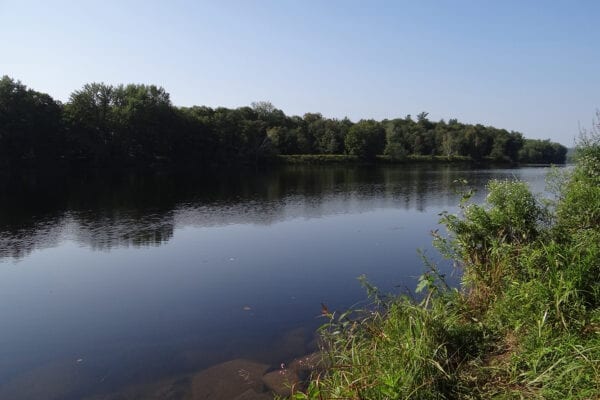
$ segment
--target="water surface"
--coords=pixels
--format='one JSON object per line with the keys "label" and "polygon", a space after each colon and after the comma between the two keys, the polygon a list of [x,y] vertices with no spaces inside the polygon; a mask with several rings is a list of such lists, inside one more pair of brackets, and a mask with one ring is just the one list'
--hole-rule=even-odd
{"label": "water surface", "polygon": [[[157,174],[150,176],[82,176],[78,178],[23,176],[2,180],[0,192],[0,398],[22,399],[51,398],[76,399],[195,371],[226,360],[242,357],[276,366],[314,348],[314,329],[325,321],[319,318],[321,302],[333,310],[347,308],[366,298],[356,278],[362,274],[386,292],[412,291],[423,267],[416,249],[422,248],[434,259],[438,259],[430,244],[430,231],[436,229],[440,211],[456,212],[458,199],[453,182],[464,177],[478,191],[475,200],[482,201],[488,179],[522,179],[530,183],[535,192],[544,191],[545,168],[471,170],[465,167],[420,165],[375,167],[303,166],[208,176]],[[454,285],[458,278],[447,264],[441,263]]]}

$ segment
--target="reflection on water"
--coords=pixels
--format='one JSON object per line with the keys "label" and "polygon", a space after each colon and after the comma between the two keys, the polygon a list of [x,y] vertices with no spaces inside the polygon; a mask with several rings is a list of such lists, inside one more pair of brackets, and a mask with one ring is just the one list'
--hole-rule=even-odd
{"label": "reflection on water", "polygon": [[543,190],[543,178],[538,169],[466,170],[449,166],[391,166],[379,168],[309,167],[291,167],[274,170],[221,176],[173,175],[110,177],[90,177],[75,179],[43,179],[27,176],[5,181],[0,194],[0,257],[22,258],[34,250],[57,246],[62,241],[69,239],[94,249],[107,250],[114,247],[160,245],[172,238],[175,227],[193,226],[204,227],[234,224],[255,224],[266,225],[292,218],[317,218],[333,214],[362,212],[384,207],[402,208],[407,210],[426,211],[428,207],[452,207],[456,205],[455,180],[467,177],[471,187],[481,190],[489,178],[509,179],[518,178],[531,180],[537,191]]}
{"label": "reflection on water", "polygon": [[167,380],[176,393],[198,370],[228,360],[244,358],[273,367],[312,350],[322,301],[333,310],[344,309],[365,297],[355,278],[363,273],[384,291],[411,290],[422,266],[415,249],[431,249],[429,231],[437,226],[438,212],[455,209],[458,198],[452,182],[465,177],[478,191],[479,201],[485,195],[484,186],[489,178],[521,178],[531,183],[535,192],[544,190],[543,168],[469,170],[455,167],[419,165],[372,168],[318,167],[295,167],[213,176],[172,175],[62,178],[22,176],[0,181],[0,317],[4,324],[0,334],[0,398],[23,399],[75,399],[115,392],[142,393],[134,388]]}

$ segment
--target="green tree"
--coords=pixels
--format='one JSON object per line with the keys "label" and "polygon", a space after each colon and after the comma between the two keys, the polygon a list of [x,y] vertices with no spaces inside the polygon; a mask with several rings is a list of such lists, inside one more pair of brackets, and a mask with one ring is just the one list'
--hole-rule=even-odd
{"label": "green tree", "polygon": [[162,162],[174,157],[173,146],[176,141],[175,133],[173,129],[175,120],[175,111],[171,104],[169,95],[163,88],[152,85],[143,85],[132,84],[125,86],[118,86],[114,92],[115,102],[114,112],[119,136],[117,141],[122,144],[127,156],[137,161],[150,162]]}
{"label": "green tree", "polygon": [[385,131],[379,122],[372,120],[361,120],[350,128],[345,139],[345,147],[348,154],[359,156],[360,158],[367,159],[374,159],[377,155],[382,153],[385,142]]}
{"label": "green tree", "polygon": [[409,146],[407,142],[407,132],[405,119],[394,119],[396,120],[386,121],[384,125],[385,126],[386,144],[384,150],[384,154],[396,160],[400,160],[406,157],[409,153]]}
{"label": "green tree", "polygon": [[282,110],[276,108],[271,102],[265,101],[259,101],[251,103],[251,108],[256,114],[256,119],[259,119],[265,123],[268,128],[279,126],[287,126],[287,118]]}
{"label": "green tree", "polygon": [[564,163],[566,158],[567,148],[557,143],[553,143],[548,140],[526,139],[518,154],[519,158],[519,161],[527,163],[538,163],[547,164],[552,163],[559,164]]}
{"label": "green tree", "polygon": [[106,163],[110,156],[110,147],[115,145],[116,122],[113,111],[115,106],[114,87],[103,83],[93,83],[84,85],[82,89],[74,91],[70,96],[69,100],[65,107],[65,119],[67,126],[67,139],[70,159],[94,165]]}
{"label": "green tree", "polygon": [[4,166],[55,162],[63,154],[64,148],[61,125],[61,104],[54,100],[49,95],[29,89],[19,81],[16,81],[4,75],[0,80],[0,162]]}
{"label": "green tree", "polygon": [[466,155],[469,156],[475,160],[481,160],[490,154],[493,142],[492,138],[488,133],[485,127],[479,124],[475,125],[470,125],[465,129],[462,144],[462,155]]}

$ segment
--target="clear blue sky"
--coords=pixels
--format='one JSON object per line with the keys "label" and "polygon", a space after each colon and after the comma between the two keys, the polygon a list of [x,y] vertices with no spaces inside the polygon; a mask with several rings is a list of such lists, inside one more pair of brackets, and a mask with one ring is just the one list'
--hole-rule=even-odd
{"label": "clear blue sky", "polygon": [[593,114],[600,104],[600,1],[314,1],[125,1],[52,1],[0,0],[0,72],[65,102],[72,91],[89,82],[158,84],[168,90],[175,105],[243,106],[257,100],[268,100],[289,114],[320,112],[329,117],[372,118],[392,118],[427,111],[433,120],[453,118],[520,131],[530,138],[548,138],[571,146],[579,125],[590,128]]}

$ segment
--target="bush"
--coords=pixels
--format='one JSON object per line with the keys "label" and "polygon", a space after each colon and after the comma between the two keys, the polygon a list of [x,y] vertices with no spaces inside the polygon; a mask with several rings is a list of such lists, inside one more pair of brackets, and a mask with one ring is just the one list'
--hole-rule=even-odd
{"label": "bush", "polygon": [[306,393],[297,393],[296,398],[400,399],[501,398],[582,399],[599,398],[600,389],[600,135],[588,135],[577,150],[578,165],[560,190],[556,207],[548,208],[521,182],[491,181],[488,186],[489,193],[484,205],[468,204],[468,194],[461,204],[461,215],[443,214],[442,219],[450,234],[446,238],[434,231],[435,242],[444,254],[463,268],[463,284],[460,291],[448,289],[434,265],[428,263],[429,271],[421,277],[418,288],[427,292],[425,299],[418,303],[403,297],[377,302],[372,309],[332,317],[322,330],[323,350],[329,356],[331,368],[314,376]]}

